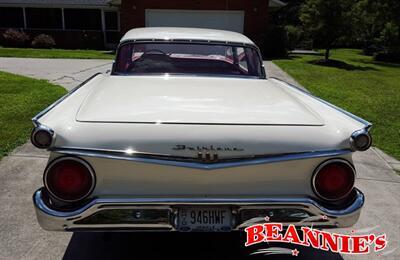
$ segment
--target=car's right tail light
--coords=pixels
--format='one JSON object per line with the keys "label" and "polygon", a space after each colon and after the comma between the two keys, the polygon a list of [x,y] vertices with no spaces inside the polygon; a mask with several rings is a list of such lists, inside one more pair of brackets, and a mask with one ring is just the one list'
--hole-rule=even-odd
{"label": "car's right tail light", "polygon": [[88,163],[81,159],[73,157],[60,157],[52,162],[47,168],[44,175],[44,183],[47,189],[52,196],[57,199],[66,202],[75,202],[83,199],[90,195],[94,188],[95,184],[95,177],[94,172]]}
{"label": "car's right tail light", "polygon": [[352,134],[350,138],[350,142],[351,148],[355,151],[363,151],[368,150],[372,143],[372,138],[369,132],[365,129],[361,129],[354,132]]}
{"label": "car's right tail light", "polygon": [[342,199],[346,197],[353,189],[355,180],[355,170],[353,166],[347,161],[342,159],[333,159],[324,162],[317,167],[314,174],[312,183],[314,191],[318,196],[325,200],[333,201]]}

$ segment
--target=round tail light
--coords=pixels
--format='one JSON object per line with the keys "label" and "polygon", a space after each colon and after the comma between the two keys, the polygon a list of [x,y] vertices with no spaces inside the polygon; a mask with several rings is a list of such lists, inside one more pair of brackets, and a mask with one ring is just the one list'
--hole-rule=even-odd
{"label": "round tail light", "polygon": [[323,199],[332,201],[341,199],[347,196],[352,190],[354,185],[355,179],[355,171],[353,167],[350,163],[345,160],[339,159],[333,159],[325,162],[318,166],[314,174],[313,179],[313,185],[314,191],[317,195]]}
{"label": "round tail light", "polygon": [[72,202],[84,199],[91,193],[95,185],[95,175],[89,164],[82,160],[77,158],[67,157],[62,157],[57,159],[50,164],[46,170],[44,176],[44,183],[50,194],[57,199],[67,202]]}
{"label": "round tail light", "polygon": [[363,151],[368,150],[372,143],[372,138],[368,131],[364,129],[361,130],[355,131],[351,136],[350,140],[351,148],[356,151]]}
{"label": "round tail light", "polygon": [[43,149],[45,149],[51,146],[53,140],[54,132],[50,129],[44,126],[40,126],[38,127],[33,129],[31,136],[31,140],[32,144],[38,148]]}

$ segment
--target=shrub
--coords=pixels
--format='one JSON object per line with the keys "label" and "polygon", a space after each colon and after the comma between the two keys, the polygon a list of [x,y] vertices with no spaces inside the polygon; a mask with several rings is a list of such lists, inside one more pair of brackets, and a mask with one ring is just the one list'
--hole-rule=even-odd
{"label": "shrub", "polygon": [[384,28],[381,32],[381,37],[380,35],[379,41],[382,45],[387,51],[388,52],[398,52],[400,49],[400,33],[399,35],[400,27],[393,23],[388,22],[390,23],[386,23]]}
{"label": "shrub", "polygon": [[56,44],[54,39],[52,36],[45,34],[39,34],[41,35],[37,35],[33,40],[31,44],[33,48],[51,48],[55,46]]}
{"label": "shrub", "polygon": [[380,38],[378,39],[378,43],[383,47],[374,53],[374,60],[378,61],[391,62],[396,62],[396,63],[400,62],[400,32],[399,34],[400,28],[394,23],[390,22],[386,23],[384,28],[381,32]]}
{"label": "shrub", "polygon": [[8,29],[8,30],[4,32],[2,36],[3,40],[5,46],[10,47],[25,47],[28,45],[30,38],[26,33],[22,31],[18,31],[14,29]]}
{"label": "shrub", "polygon": [[363,48],[363,53],[368,56],[371,56],[378,52],[383,51],[383,48],[382,47],[377,45],[378,44],[370,44]]}
{"label": "shrub", "polygon": [[373,56],[375,61],[389,62],[398,63],[400,62],[400,52],[388,52],[382,51],[374,54],[374,56]]}

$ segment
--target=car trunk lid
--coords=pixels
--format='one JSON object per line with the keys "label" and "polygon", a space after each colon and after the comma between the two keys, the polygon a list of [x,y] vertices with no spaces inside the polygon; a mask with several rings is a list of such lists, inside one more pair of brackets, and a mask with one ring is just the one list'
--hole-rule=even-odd
{"label": "car trunk lid", "polygon": [[208,77],[193,77],[167,76],[111,76],[104,79],[91,91],[83,102],[76,116],[76,120],[82,122],[97,122],[161,124],[212,124],[263,125],[302,125],[319,126],[325,124],[320,116],[306,105],[270,80],[230,78]]}

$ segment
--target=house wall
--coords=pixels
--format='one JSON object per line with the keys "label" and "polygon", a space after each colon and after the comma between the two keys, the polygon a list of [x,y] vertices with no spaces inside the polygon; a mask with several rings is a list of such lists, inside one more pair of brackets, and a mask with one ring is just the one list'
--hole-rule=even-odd
{"label": "house wall", "polygon": [[[3,4],[0,7],[11,7],[26,8],[32,7],[49,8],[83,8],[98,9],[104,11],[112,10],[117,11],[119,8],[119,21],[121,32],[119,33],[120,30],[112,31],[105,30],[104,25],[104,18],[102,18],[103,28],[100,30],[70,30],[64,26],[64,21],[62,28],[53,29],[39,28],[31,28],[26,25],[26,20],[22,21],[18,27],[13,28],[25,31],[33,37],[38,34],[45,33],[54,37],[59,48],[104,48],[105,43],[112,38],[113,42],[117,43],[120,36],[130,29],[145,26],[145,9],[165,9],[188,10],[237,10],[244,11],[244,33],[261,47],[262,47],[268,20],[269,0],[167,0],[121,0],[121,6],[104,6],[100,7],[90,6],[50,6],[41,4],[33,6],[29,5]],[[0,33],[6,30],[8,27],[0,27]],[[0,34],[0,45],[2,39]]]}
{"label": "house wall", "polygon": [[269,0],[187,0],[170,0],[166,1],[154,0],[122,0],[121,3],[120,13],[121,25],[121,32],[124,33],[130,29],[145,26],[145,9],[157,9],[210,10],[241,10],[245,11],[244,28],[244,34],[246,35],[258,44],[262,44],[262,41],[268,21],[268,10]]}
{"label": "house wall", "polygon": [[[7,45],[1,34],[10,28],[26,32],[30,36],[31,40],[36,36],[43,33],[52,36],[55,40],[57,48],[80,49],[96,49],[113,48],[118,43],[120,38],[119,25],[119,18],[118,7],[104,6],[82,6],[76,5],[72,6],[54,5],[44,5],[2,4],[0,7],[0,15],[5,13],[10,8],[17,10],[20,15],[15,18],[13,23],[7,23],[8,20],[0,18],[0,45]],[[59,15],[52,21],[47,20],[47,17],[54,17],[49,15],[40,19],[36,17],[29,20],[28,10],[41,10],[46,15],[48,10],[53,10],[58,11]],[[117,25],[112,28],[107,28],[107,22],[111,22],[106,16],[106,14],[115,13],[117,16]],[[76,13],[82,10],[95,12],[95,16],[87,16],[85,12],[77,16]],[[69,16],[69,21],[77,21],[77,23],[67,23]],[[68,17],[65,13],[70,12]],[[76,11],[71,14],[71,10]],[[36,22],[39,21],[39,26]]]}

